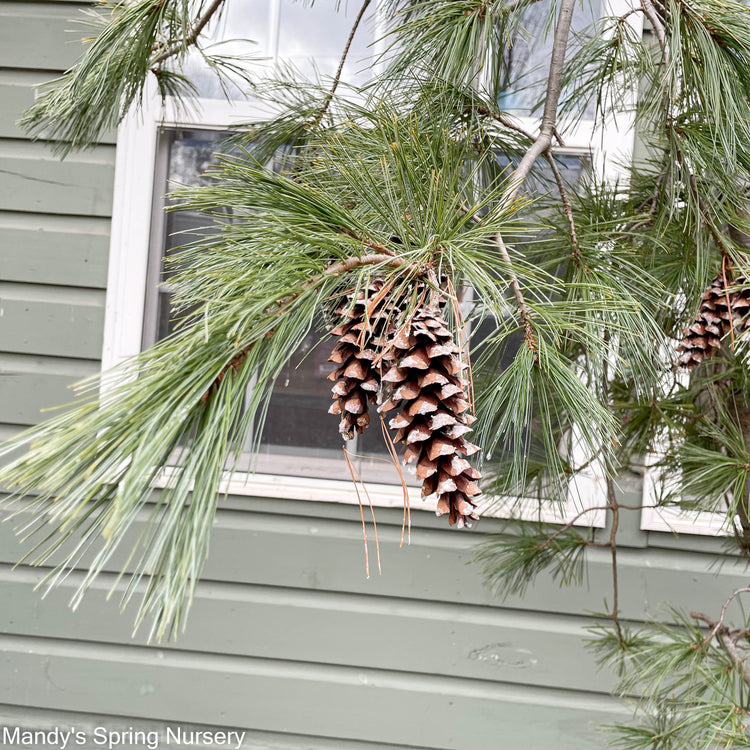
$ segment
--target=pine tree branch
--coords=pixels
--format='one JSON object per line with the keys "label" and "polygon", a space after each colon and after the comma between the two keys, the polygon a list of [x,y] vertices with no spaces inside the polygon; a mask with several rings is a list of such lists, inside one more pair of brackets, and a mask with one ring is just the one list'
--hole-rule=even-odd
{"label": "pine tree branch", "polygon": [[166,50],[157,55],[151,62],[152,70],[163,62],[187,49],[188,47],[196,45],[198,39],[203,30],[220,7],[224,4],[225,0],[213,0],[205,12],[198,20],[188,35],[183,39],[174,43]]}
{"label": "pine tree branch", "polygon": [[538,363],[538,341],[531,320],[532,317],[531,312],[526,303],[520,282],[517,276],[512,269],[512,262],[501,233],[494,234],[493,240],[497,246],[500,254],[508,269],[508,275],[519,312],[519,318],[524,327],[524,336],[527,346],[534,354],[534,358]]}
{"label": "pine tree branch", "polygon": [[333,84],[324,101],[319,111],[308,128],[313,129],[319,125],[329,108],[339,84],[345,63],[352,43],[360,23],[372,0],[364,0],[359,12],[352,27],[341,57],[338,68],[334,77]]}
{"label": "pine tree branch", "polygon": [[562,86],[562,77],[567,46],[575,4],[575,0],[561,0],[557,24],[554,37],[545,99],[539,134],[521,160],[511,179],[503,197],[503,202],[508,203],[514,199],[537,159],[550,147],[556,131],[557,110]]}
{"label": "pine tree branch", "polygon": [[606,481],[607,488],[608,508],[612,512],[612,517],[610,533],[608,544],[611,550],[612,583],[613,589],[613,598],[611,618],[614,624],[620,644],[624,644],[625,640],[621,625],[619,618],[619,590],[617,556],[617,540],[616,538],[619,526],[619,506],[617,500],[613,479],[608,475]]}
{"label": "pine tree branch", "polygon": [[662,54],[662,62],[663,68],[666,68],[668,57],[668,45],[666,37],[664,25],[659,17],[655,7],[651,0],[641,0],[641,7],[644,13],[650,22],[660,47]]}
{"label": "pine tree branch", "polygon": [[[562,85],[562,76],[567,46],[575,4],[575,0],[561,0],[557,24],[554,37],[544,107],[539,134],[525,153],[513,174],[499,203],[507,205],[514,199],[538,158],[550,148],[556,129],[556,120],[558,104]],[[527,305],[519,279],[512,270],[511,259],[502,236],[498,233],[493,237],[500,254],[508,268],[511,284],[518,309],[520,319],[524,327],[524,335],[528,348],[534,352],[535,360],[538,361],[537,353],[538,343],[531,321],[531,312]]]}
{"label": "pine tree branch", "polygon": [[572,210],[571,202],[564,185],[561,174],[552,154],[548,149],[545,153],[545,157],[549,164],[553,174],[568,223],[571,243],[573,249],[572,256],[576,264],[580,267],[584,265],[580,250],[575,222]]}
{"label": "pine tree branch", "polygon": [[712,628],[709,634],[703,641],[703,647],[707,646],[715,637],[726,651],[733,663],[739,670],[746,685],[750,686],[750,665],[748,661],[749,653],[741,653],[736,643],[742,638],[747,638],[750,633],[750,629],[746,628],[731,629],[724,625],[724,619],[727,608],[733,599],[740,594],[750,592],[750,588],[746,587],[737,590],[727,599],[722,608],[719,619],[715,620],[702,612],[690,612],[691,617],[704,622]]}

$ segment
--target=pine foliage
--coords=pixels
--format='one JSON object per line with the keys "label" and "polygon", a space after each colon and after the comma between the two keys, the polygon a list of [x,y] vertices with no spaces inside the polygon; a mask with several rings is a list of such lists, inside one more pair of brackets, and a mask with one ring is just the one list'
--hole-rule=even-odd
{"label": "pine foliage", "polygon": [[[205,186],[175,193],[176,207],[202,212],[220,231],[181,249],[174,262],[175,305],[184,318],[174,335],[116,369],[81,385],[74,403],[2,450],[28,449],[0,471],[37,544],[29,559],[51,567],[51,584],[81,565],[88,570],[78,598],[121,546],[127,549],[123,601],[142,595],[138,621],[149,620],[153,637],[177,633],[200,575],[223,479],[263,420],[274,382],[305,335],[322,318],[336,337],[333,410],[345,438],[367,427],[369,405],[395,409],[394,435],[442,512],[461,525],[474,520],[480,474],[483,493],[559,509],[575,492],[577,478],[595,469],[606,491],[599,510],[608,518],[607,531],[578,532],[573,520],[561,527],[526,525],[484,543],[477,554],[489,585],[500,594],[523,593],[537,575],[548,574],[565,586],[585,580],[586,556],[594,546],[616,566],[620,514],[636,511],[618,501],[617,479],[649,459],[659,482],[656,507],[723,512],[737,552],[750,561],[750,381],[747,368],[750,301],[750,10],[735,0],[642,0],[619,17],[607,15],[571,34],[574,1],[391,0],[383,5],[386,49],[373,82],[362,88],[310,81],[290,67],[254,85],[276,115],[239,131]],[[613,734],[616,747],[634,749],[748,747],[748,623],[737,605],[747,590],[731,593],[721,613],[671,613],[640,629],[621,621],[615,574],[611,596],[591,646],[623,676],[619,691],[638,706],[637,721]],[[101,3],[91,16],[95,37],[77,64],[42,94],[22,123],[62,152],[91,145],[138,103],[150,76],[164,95],[183,97],[192,91],[179,66],[223,3],[203,0],[139,0]],[[622,116],[634,118],[642,154],[613,184],[591,164],[581,179],[567,182],[559,149],[567,128],[592,116],[598,126]],[[515,80],[514,46],[523,35],[551,46],[550,63],[533,81]],[[500,104],[525,84],[540,99],[533,133]],[[469,464],[468,429],[480,449]],[[461,303],[469,289],[474,301],[464,320]],[[169,482],[160,493],[153,486],[169,467]]]}

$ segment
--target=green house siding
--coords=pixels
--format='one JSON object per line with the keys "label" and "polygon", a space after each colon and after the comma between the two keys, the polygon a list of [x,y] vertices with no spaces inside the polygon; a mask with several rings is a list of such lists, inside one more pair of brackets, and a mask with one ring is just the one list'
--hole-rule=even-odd
{"label": "green house siding", "polygon": [[[601,610],[610,592],[610,561],[605,549],[592,550],[587,586],[563,590],[544,577],[521,598],[512,596],[501,605],[482,587],[471,553],[482,532],[503,530],[503,521],[483,520],[476,531],[458,533],[430,515],[416,512],[411,545],[399,548],[401,512],[377,510],[383,574],[366,579],[358,508],[324,503],[230,497],[218,513],[212,549],[185,633],[174,643],[146,646],[144,634],[131,635],[132,608],[120,614],[116,595],[106,600],[125,553],[112,560],[75,613],[66,606],[82,575],[76,572],[44,599],[33,589],[46,571],[26,566],[13,567],[24,549],[13,533],[14,522],[0,525],[0,725],[44,729],[77,727],[94,747],[94,729],[163,731],[166,726],[204,729],[227,728],[247,730],[244,747],[292,750],[384,750],[388,748],[430,748],[436,750],[591,750],[605,745],[596,723],[627,719],[630,711],[607,694],[613,678],[599,669],[581,643],[589,620],[578,613]],[[7,437],[43,418],[40,409],[71,400],[69,384],[97,371],[101,350],[115,148],[111,141],[60,162],[40,143],[29,142],[14,122],[33,98],[32,85],[54,76],[73,61],[78,51],[65,32],[80,3],[0,2],[0,437]],[[620,552],[621,606],[625,618],[638,622],[667,602],[690,609],[717,610],[729,590],[744,582],[744,566],[730,560],[716,573],[715,540],[677,540],[666,534],[639,532],[635,516],[623,521],[631,546]],[[636,480],[622,490],[637,497]]]}

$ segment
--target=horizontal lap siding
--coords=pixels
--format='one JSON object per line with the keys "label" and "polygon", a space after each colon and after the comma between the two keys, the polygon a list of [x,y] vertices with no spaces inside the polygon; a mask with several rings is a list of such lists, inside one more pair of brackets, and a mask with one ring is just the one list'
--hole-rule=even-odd
{"label": "horizontal lap siding", "polygon": [[[0,526],[0,724],[34,728],[79,727],[90,735],[98,727],[164,731],[166,725],[249,730],[244,747],[268,750],[384,750],[426,748],[449,750],[582,750],[605,745],[595,723],[627,719],[628,711],[606,694],[614,680],[581,645],[589,621],[581,612],[602,610],[611,590],[611,564],[604,550],[592,550],[586,586],[563,589],[544,575],[521,597],[508,597],[502,608],[482,584],[472,557],[479,532],[457,533],[433,517],[415,511],[411,545],[400,548],[400,512],[377,511],[383,574],[365,578],[361,527],[357,507],[230,496],[219,511],[211,551],[185,633],[174,643],[147,646],[143,632],[132,638],[133,606],[121,615],[115,598],[105,599],[126,552],[118,551],[75,614],[66,605],[83,576],[77,571],[44,599],[33,588],[48,570],[14,565],[27,549],[14,536],[11,522]],[[114,137],[110,132],[96,148],[59,160],[41,143],[29,141],[15,121],[33,101],[35,85],[54,77],[73,63],[80,50],[68,20],[86,6],[69,0],[0,2],[0,439],[44,418],[40,410],[73,399],[69,385],[96,372],[101,351],[114,165]],[[714,612],[730,589],[744,582],[744,567],[730,563],[711,573],[712,555],[671,550],[631,548],[620,553],[620,604],[624,617],[636,622],[657,613],[663,601]],[[478,530],[502,531],[503,522],[483,521]],[[633,544],[646,543],[636,531]]]}
{"label": "horizontal lap siding", "polygon": [[17,124],[20,114],[34,101],[34,87],[56,77],[75,61],[81,48],[76,40],[87,33],[70,22],[87,5],[61,2],[0,2],[0,422],[16,428],[37,423],[45,417],[42,410],[71,401],[74,395],[68,386],[97,371],[101,352],[115,151],[113,133],[104,138],[103,144],[61,160],[42,142],[31,142]]}

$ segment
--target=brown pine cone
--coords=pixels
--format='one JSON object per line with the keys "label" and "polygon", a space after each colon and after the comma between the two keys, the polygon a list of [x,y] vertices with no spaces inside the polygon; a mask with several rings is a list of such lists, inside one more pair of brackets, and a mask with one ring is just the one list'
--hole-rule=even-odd
{"label": "brown pine cone", "polygon": [[333,329],[330,334],[340,338],[328,360],[340,366],[329,375],[329,379],[336,381],[332,389],[334,400],[328,413],[341,416],[339,431],[346,440],[353,439],[355,432],[361,433],[369,423],[369,403],[376,403],[380,390],[382,369],[387,366],[380,354],[388,332],[394,329],[392,307],[387,295],[379,301],[377,296],[383,288],[383,281],[375,278],[366,290],[360,290],[353,305],[349,296],[349,303],[337,308],[336,313],[344,318],[344,322]]}
{"label": "brown pine cone", "polygon": [[474,498],[481,494],[476,482],[482,475],[464,458],[477,452],[479,448],[464,438],[475,418],[468,413],[469,403],[465,394],[462,372],[467,366],[461,360],[451,332],[437,305],[422,307],[391,342],[393,364],[381,378],[390,390],[389,399],[378,409],[383,412],[399,408],[398,414],[390,420],[389,426],[397,431],[393,441],[405,443],[405,464],[416,462],[416,475],[423,481],[422,497],[437,494],[437,516],[449,513],[449,523],[464,527],[478,518]]}
{"label": "brown pine cone", "polygon": [[691,370],[697,365],[711,357],[716,350],[720,348],[722,339],[733,329],[736,335],[750,328],[750,288],[746,287],[734,292],[728,293],[726,288],[747,284],[743,276],[733,282],[729,281],[725,287],[723,274],[718,274],[703,294],[700,306],[694,322],[687,328],[683,330],[684,338],[678,346],[678,364]]}

